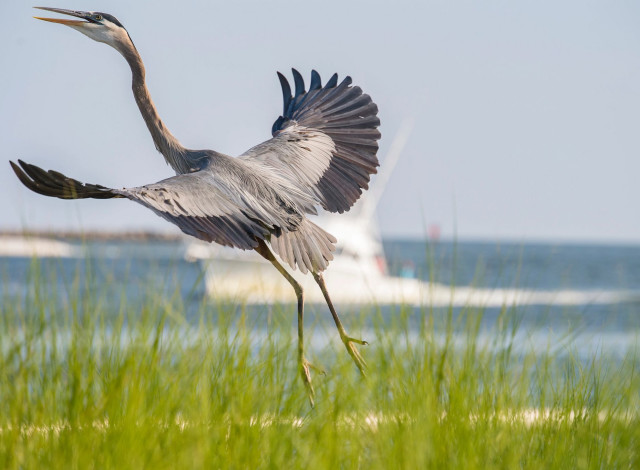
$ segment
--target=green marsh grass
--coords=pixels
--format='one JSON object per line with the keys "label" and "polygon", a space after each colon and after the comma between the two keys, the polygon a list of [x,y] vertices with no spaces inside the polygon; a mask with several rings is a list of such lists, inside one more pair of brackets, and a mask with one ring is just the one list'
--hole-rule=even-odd
{"label": "green marsh grass", "polygon": [[[57,285],[33,262],[26,294],[2,290],[0,308],[0,469],[54,468],[77,469],[275,468],[640,468],[640,384],[638,355],[631,350],[624,360],[613,361],[596,352],[588,362],[573,355],[570,341],[562,353],[527,351],[515,344],[519,327],[518,307],[504,308],[488,336],[481,331],[482,308],[468,308],[455,315],[453,309],[412,309],[396,306],[392,321],[385,322],[376,307],[365,308],[344,318],[350,332],[357,336],[369,318],[369,346],[361,349],[369,365],[368,377],[363,379],[338,341],[311,348],[308,358],[327,369],[326,375],[315,374],[316,408],[311,409],[296,367],[295,306],[279,306],[257,312],[238,306],[202,302],[195,319],[186,320],[184,299],[142,281],[137,289],[143,301],[132,301],[125,291],[117,297],[78,275]],[[310,344],[315,336],[338,338],[331,326],[308,323],[305,336]]]}

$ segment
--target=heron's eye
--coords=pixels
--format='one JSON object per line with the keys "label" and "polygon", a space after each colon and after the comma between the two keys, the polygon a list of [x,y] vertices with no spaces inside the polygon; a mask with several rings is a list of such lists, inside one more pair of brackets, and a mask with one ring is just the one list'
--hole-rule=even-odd
{"label": "heron's eye", "polygon": [[100,21],[104,18],[100,15],[95,15],[94,18],[95,20]]}

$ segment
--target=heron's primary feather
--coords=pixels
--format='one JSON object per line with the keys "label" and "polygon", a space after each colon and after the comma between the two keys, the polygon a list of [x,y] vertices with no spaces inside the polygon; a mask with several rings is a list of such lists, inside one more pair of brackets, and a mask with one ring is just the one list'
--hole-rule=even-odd
{"label": "heron's primary feather", "polygon": [[332,212],[344,212],[353,205],[368,186],[370,175],[376,173],[379,132],[377,128],[380,122],[377,116],[377,106],[360,88],[351,86],[351,77],[346,77],[339,85],[335,73],[323,88],[319,74],[313,70],[309,92],[305,90],[303,78],[294,68],[295,96],[291,97],[291,88],[285,77],[279,74],[284,100],[284,113],[275,122],[273,128],[273,138],[250,149],[239,157],[255,168],[259,167],[271,169],[274,173],[283,174],[289,179],[291,186],[310,195],[325,209]]}

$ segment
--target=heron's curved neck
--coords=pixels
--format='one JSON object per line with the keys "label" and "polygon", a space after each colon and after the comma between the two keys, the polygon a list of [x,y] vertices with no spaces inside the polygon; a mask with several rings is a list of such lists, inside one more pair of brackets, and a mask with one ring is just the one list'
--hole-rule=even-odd
{"label": "heron's curved neck", "polygon": [[129,64],[132,72],[132,88],[135,99],[145,122],[151,134],[157,150],[164,156],[166,161],[178,174],[189,172],[191,168],[188,152],[164,125],[158,114],[150,95],[145,80],[145,69],[141,58],[135,47],[133,46],[120,51]]}

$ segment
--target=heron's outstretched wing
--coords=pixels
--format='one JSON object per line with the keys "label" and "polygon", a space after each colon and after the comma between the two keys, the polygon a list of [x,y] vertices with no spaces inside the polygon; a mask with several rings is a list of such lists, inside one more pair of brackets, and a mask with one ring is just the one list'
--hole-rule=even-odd
{"label": "heron's outstretched wing", "polygon": [[154,184],[120,190],[126,197],[147,207],[168,221],[176,225],[185,233],[206,241],[244,249],[251,249],[257,246],[257,239],[268,239],[270,231],[274,226],[273,218],[263,211],[261,206],[250,207],[239,200],[232,200],[225,189],[218,185],[210,173],[204,172],[198,172],[171,177]]}
{"label": "heron's outstretched wing", "polygon": [[370,175],[376,173],[379,132],[377,128],[380,123],[377,113],[378,107],[358,86],[351,87],[351,77],[346,77],[339,85],[336,73],[323,87],[319,74],[312,70],[309,90],[305,90],[305,85],[300,73],[293,69],[295,96],[291,95],[291,87],[284,76],[278,73],[283,92],[284,106],[283,115],[276,120],[272,129],[273,138],[249,150],[239,157],[251,165],[266,167],[287,177],[290,183],[310,195],[327,210],[341,213],[349,209],[368,186]]}
{"label": "heron's outstretched wing", "polygon": [[39,194],[62,199],[78,199],[89,198],[98,199],[121,198],[125,196],[119,194],[110,188],[99,185],[82,183],[53,170],[46,171],[34,165],[18,160],[19,166],[10,160],[10,164],[13,170],[19,179],[26,187]]}
{"label": "heron's outstretched wing", "polygon": [[[231,197],[232,189],[219,182],[211,172],[203,171],[180,175],[152,184],[134,188],[114,189],[98,185],[85,184],[52,170],[46,171],[34,165],[19,161],[20,166],[11,162],[12,167],[23,184],[39,194],[66,199],[96,198],[100,199],[125,197],[143,205],[170,222],[178,226],[183,232],[203,240],[250,250],[258,245],[256,239],[268,239],[270,231],[283,216],[274,210],[269,211],[265,201],[253,201],[257,197],[245,192],[240,199]],[[290,227],[280,220],[285,229]]]}

